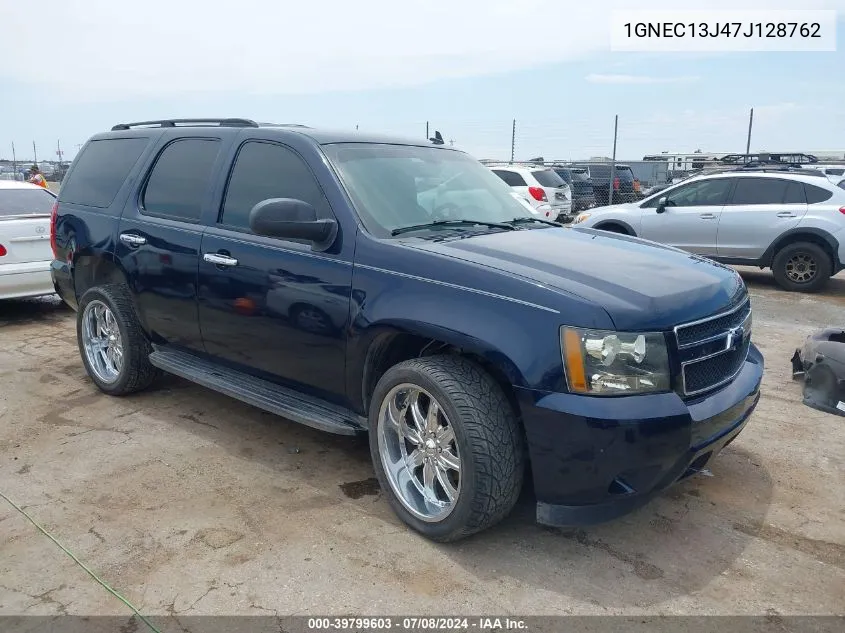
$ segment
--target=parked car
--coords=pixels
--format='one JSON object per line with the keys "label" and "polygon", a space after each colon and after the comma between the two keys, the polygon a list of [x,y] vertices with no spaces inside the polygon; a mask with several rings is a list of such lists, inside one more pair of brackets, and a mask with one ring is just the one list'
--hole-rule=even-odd
{"label": "parked car", "polygon": [[[584,163],[571,165],[585,170],[591,181],[597,206],[604,206],[609,204],[610,198],[611,171],[612,163]],[[633,202],[638,198],[639,184],[629,166],[617,164],[613,168],[613,186],[612,203],[619,203]]]}
{"label": "parked car", "polygon": [[500,166],[490,166],[490,169],[515,191],[527,199],[538,213],[551,220],[555,220],[568,218],[572,211],[572,194],[568,184],[551,168],[509,164]]}
{"label": "parked car", "polygon": [[571,191],[572,203],[571,202],[572,212],[576,212],[589,209],[596,206],[596,201],[591,180],[585,169],[572,167],[553,167],[554,171],[569,185]]}
{"label": "parked car", "polygon": [[842,180],[845,175],[845,165],[812,165],[812,168],[822,172],[830,181],[836,184]]}
{"label": "parked car", "polygon": [[[744,282],[732,269],[670,248],[596,230],[571,230],[536,216],[481,163],[454,148],[411,140],[283,126],[262,126],[245,119],[224,119],[217,124],[167,121],[119,125],[88,140],[68,173],[53,214],[53,279],[60,296],[77,311],[77,334],[82,363],[95,385],[106,394],[122,395],[148,388],[162,369],[302,424],[345,436],[368,432],[374,469],[384,496],[402,521],[434,541],[455,540],[491,526],[507,515],[517,500],[526,474],[532,478],[540,523],[574,525],[607,520],[638,507],[669,485],[704,468],[744,427],[759,398],[764,360],[751,341],[751,307]],[[301,320],[291,314],[294,303],[310,306]]]}
{"label": "parked car", "polygon": [[616,205],[576,216],[576,224],[640,237],[673,246],[729,264],[758,266],[771,269],[778,284],[786,290],[812,292],[821,289],[832,275],[842,270],[845,261],[845,191],[811,170],[757,170],[744,169],[695,177],[653,195],[641,203]]}
{"label": "parked car", "polygon": [[50,273],[52,254],[50,246],[50,218],[56,195],[41,187],[27,183],[3,180],[0,183],[0,299],[24,298],[55,293]]}

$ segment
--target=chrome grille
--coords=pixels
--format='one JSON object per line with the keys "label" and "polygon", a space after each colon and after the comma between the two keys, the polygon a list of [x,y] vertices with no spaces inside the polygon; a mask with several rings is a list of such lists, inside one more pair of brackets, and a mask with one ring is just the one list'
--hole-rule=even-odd
{"label": "chrome grille", "polygon": [[682,390],[686,396],[694,396],[716,388],[728,382],[738,374],[747,357],[750,344],[752,321],[750,301],[747,297],[742,304],[727,312],[676,327],[675,332],[681,363]]}

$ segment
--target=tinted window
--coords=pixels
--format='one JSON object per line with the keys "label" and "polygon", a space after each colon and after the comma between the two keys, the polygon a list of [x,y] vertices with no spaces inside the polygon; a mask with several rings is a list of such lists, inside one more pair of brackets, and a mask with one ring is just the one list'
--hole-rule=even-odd
{"label": "tinted window", "polygon": [[806,200],[803,183],[795,181],[788,181],[784,199],[783,202],[786,204],[805,204]]}
{"label": "tinted window", "polygon": [[724,204],[731,182],[728,178],[703,180],[678,187],[666,193],[657,196],[642,206],[648,208],[656,207],[660,198],[665,195],[667,199],[667,206],[685,207],[690,206],[719,206]]}
{"label": "tinted window", "polygon": [[73,162],[73,169],[69,177],[62,185],[59,199],[64,202],[103,208],[110,205],[130,171],[139,158],[149,142],[148,138],[117,138],[92,141],[84,147],[81,153]]}
{"label": "tinted window", "polygon": [[510,186],[526,186],[526,183],[523,177],[519,174],[515,172],[503,170],[493,170],[493,172],[501,178],[504,182]]}
{"label": "tinted window", "polygon": [[42,214],[49,215],[56,198],[43,189],[27,189],[0,189],[0,216]]}
{"label": "tinted window", "polygon": [[843,189],[845,189],[845,179],[843,179],[843,180],[839,182],[837,186]]}
{"label": "tinted window", "polygon": [[167,145],[156,161],[145,188],[142,203],[143,211],[148,214],[161,215],[177,219],[193,221],[199,218],[203,201],[207,193],[211,180],[213,166],[219,149],[219,141],[212,139],[182,139]]}
{"label": "tinted window", "polygon": [[239,150],[227,189],[220,222],[228,226],[248,229],[250,211],[257,203],[270,198],[291,198],[304,201],[312,205],[317,211],[319,217],[326,217],[330,215],[328,203],[314,176],[304,161],[292,150],[278,145],[261,142],[247,142]]}
{"label": "tinted window", "polygon": [[572,185],[572,177],[570,171],[567,169],[555,169],[555,172],[560,176],[562,180],[568,184]]}
{"label": "tinted window", "polygon": [[610,165],[593,165],[588,167],[591,178],[595,179],[597,178],[601,179],[605,179],[609,178],[610,172]]}
{"label": "tinted window", "polygon": [[737,205],[747,205],[780,204],[784,202],[790,181],[771,178],[738,178],[736,187],[730,204]]}
{"label": "tinted window", "polygon": [[582,169],[573,169],[569,171],[574,181],[578,181],[589,182],[590,178],[586,170]]}
{"label": "tinted window", "polygon": [[820,187],[804,183],[804,187],[808,204],[820,203],[826,201],[832,197],[833,193]]}
{"label": "tinted window", "polygon": [[840,176],[844,174],[845,174],[845,169],[836,168],[834,169],[827,169],[825,170],[827,174],[832,175]]}
{"label": "tinted window", "polygon": [[550,169],[538,170],[531,172],[533,176],[542,187],[559,187],[565,184],[564,180],[554,171]]}
{"label": "tinted window", "polygon": [[633,173],[630,167],[618,167],[618,165],[615,169],[615,177],[619,178],[621,182],[633,182],[634,178]]}

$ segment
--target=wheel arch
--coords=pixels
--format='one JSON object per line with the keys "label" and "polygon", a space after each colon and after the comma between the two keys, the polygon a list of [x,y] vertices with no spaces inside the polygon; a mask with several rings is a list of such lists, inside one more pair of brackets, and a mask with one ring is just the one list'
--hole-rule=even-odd
{"label": "wheel arch", "polygon": [[800,242],[808,242],[816,244],[822,248],[830,257],[834,274],[842,269],[843,263],[838,259],[839,242],[835,237],[826,231],[811,227],[798,227],[785,232],[772,243],[764,253],[761,262],[765,267],[771,267],[775,256],[781,249],[790,244]]}
{"label": "wheel arch", "polygon": [[616,219],[607,219],[599,222],[591,228],[614,232],[619,232],[617,231],[613,231],[613,228],[618,228],[623,230],[626,235],[637,237],[636,232],[630,224],[624,221]]}

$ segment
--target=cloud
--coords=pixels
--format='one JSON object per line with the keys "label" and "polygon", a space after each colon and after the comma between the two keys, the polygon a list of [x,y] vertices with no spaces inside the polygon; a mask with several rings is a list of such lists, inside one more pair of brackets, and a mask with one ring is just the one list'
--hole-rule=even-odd
{"label": "cloud", "polygon": [[619,74],[588,74],[585,79],[590,83],[601,84],[632,85],[641,84],[658,84],[691,83],[699,80],[698,76],[663,77],[643,75]]}
{"label": "cloud", "polygon": [[[630,8],[630,0],[567,6],[564,12],[560,0],[403,0],[307,0],[241,0],[223,5],[202,0],[147,0],[133,9],[113,0],[39,0],[37,20],[13,2],[0,2],[0,37],[4,51],[0,74],[0,93],[6,85],[22,83],[48,91],[54,100],[115,101],[193,93],[298,94],[413,86],[438,80],[515,71],[578,59],[610,50],[610,10]],[[793,0],[746,0],[744,9],[792,8]],[[844,0],[808,0],[801,8],[844,7]],[[649,9],[676,9],[676,0],[649,0]],[[736,0],[709,0],[708,9],[733,8]],[[48,63],[56,55],[61,64]]]}

